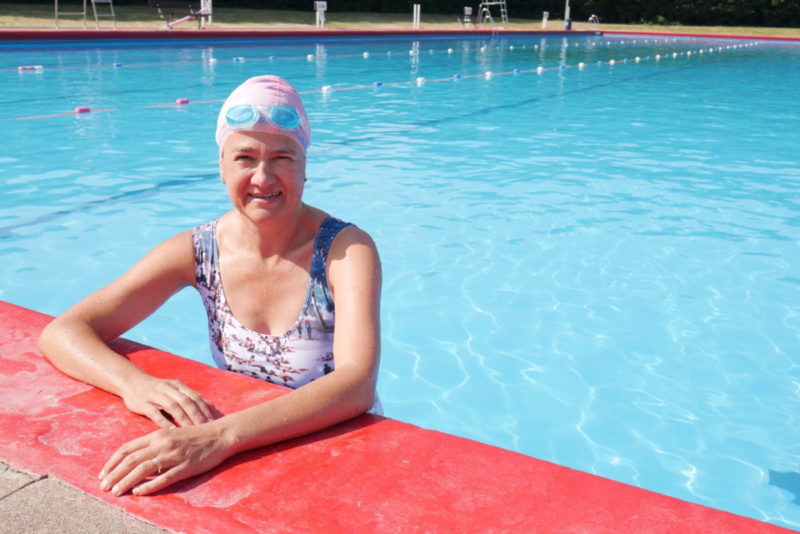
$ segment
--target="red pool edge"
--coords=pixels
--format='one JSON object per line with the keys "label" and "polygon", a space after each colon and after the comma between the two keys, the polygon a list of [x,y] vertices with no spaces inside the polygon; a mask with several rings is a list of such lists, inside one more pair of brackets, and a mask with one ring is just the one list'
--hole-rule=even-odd
{"label": "red pool edge", "polygon": [[555,31],[503,30],[495,31],[487,29],[465,30],[209,30],[61,30],[48,30],[44,29],[30,30],[7,29],[0,31],[0,41],[59,40],[113,40],[136,39],[185,40],[236,39],[272,39],[337,38],[394,37],[492,37],[492,35],[542,35],[596,35],[594,31]]}
{"label": "red pool edge", "polygon": [[587,30],[493,30],[489,29],[451,30],[257,30],[240,30],[236,29],[222,30],[207,29],[203,30],[178,29],[170,30],[162,29],[158,30],[60,29],[0,29],[0,41],[105,40],[151,39],[168,40],[256,39],[284,39],[396,37],[400,38],[415,37],[464,37],[521,36],[538,36],[615,35],[668,36],[674,37],[775,41],[800,42],[800,36],[777,36],[737,34],[689,33],[650,31],[604,30],[597,31]]}
{"label": "red pool edge", "polygon": [[[120,444],[155,429],[152,423],[127,411],[119,398],[71,379],[53,368],[38,352],[35,339],[51,317],[0,300],[0,458],[14,468],[59,479],[122,510],[164,528],[186,533],[329,532],[406,532],[669,533],[677,532],[746,533],[792,532],[784,528],[649,491],[498,448],[378,416],[365,415],[316,434],[237,455],[210,472],[185,481],[154,497],[115,496],[99,490],[96,476],[105,460]],[[149,372],[159,376],[179,378],[211,400],[223,414],[284,394],[284,388],[218,369],[130,341],[117,340],[114,347]]]}
{"label": "red pool edge", "polygon": [[784,41],[796,42],[800,42],[800,36],[779,36],[736,34],[691,33],[666,32],[646,31],[605,30],[601,33],[609,35],[631,35],[654,36],[682,37],[697,38],[725,39],[740,40]]}

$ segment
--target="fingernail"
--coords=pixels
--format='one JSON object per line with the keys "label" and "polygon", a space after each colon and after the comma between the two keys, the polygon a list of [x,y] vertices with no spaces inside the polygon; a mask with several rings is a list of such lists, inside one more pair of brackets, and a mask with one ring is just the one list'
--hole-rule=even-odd
{"label": "fingernail", "polygon": [[97,477],[101,479],[104,478],[106,474],[104,470],[101,470],[101,471]]}
{"label": "fingernail", "polygon": [[112,490],[112,492],[115,496],[119,496],[121,494],[120,489],[118,485],[115,485]]}
{"label": "fingernail", "polygon": [[100,485],[101,490],[105,491],[106,490],[109,488],[109,484],[108,481],[104,480],[103,480]]}

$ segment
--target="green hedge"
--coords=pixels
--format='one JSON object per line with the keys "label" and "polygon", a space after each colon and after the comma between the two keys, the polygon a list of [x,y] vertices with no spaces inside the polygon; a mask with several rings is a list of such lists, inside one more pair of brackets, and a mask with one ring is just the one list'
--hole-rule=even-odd
{"label": "green hedge", "polygon": [[[733,25],[787,27],[800,27],[800,0],[571,0],[572,19],[584,21],[592,14],[596,14],[602,22],[699,25]],[[413,3],[420,3],[424,20],[424,13],[432,13],[453,15],[462,13],[464,5],[471,6],[476,13],[479,0],[328,0],[328,12],[366,12],[411,13]],[[549,11],[551,18],[562,18],[564,13],[565,0],[507,0],[509,17],[516,18],[540,19],[543,11]],[[313,11],[313,0],[213,0],[217,7],[241,7],[267,9]],[[118,5],[146,5],[146,0],[113,0]],[[23,3],[52,4],[52,0],[38,0],[18,1],[0,0],[0,3]]]}
{"label": "green hedge", "polygon": [[[596,14],[602,22],[704,25],[735,25],[789,27],[800,27],[800,0],[571,0],[572,19],[586,21],[591,14]],[[456,14],[462,13],[465,5],[472,6],[475,13],[479,2],[475,0],[328,0],[328,11],[411,13],[413,3],[420,3],[423,13]],[[507,0],[509,16],[513,18],[540,19],[543,11],[549,11],[552,18],[563,17],[565,0]],[[244,2],[274,9],[313,10],[313,0],[214,0],[217,5],[240,5]]]}
{"label": "green hedge", "polygon": [[800,0],[676,0],[664,1],[636,0],[584,0],[574,4],[580,4],[580,9],[572,8],[575,14],[597,13],[606,22],[635,23],[640,22],[662,24],[708,25],[735,25],[785,27],[800,27]]}

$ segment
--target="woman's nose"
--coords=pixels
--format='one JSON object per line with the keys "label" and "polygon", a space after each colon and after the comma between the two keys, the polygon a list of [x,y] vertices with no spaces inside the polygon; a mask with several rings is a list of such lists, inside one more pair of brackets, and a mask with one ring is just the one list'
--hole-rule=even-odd
{"label": "woman's nose", "polygon": [[251,180],[255,182],[260,184],[267,183],[274,181],[274,175],[270,166],[269,161],[260,161],[257,166],[256,166]]}

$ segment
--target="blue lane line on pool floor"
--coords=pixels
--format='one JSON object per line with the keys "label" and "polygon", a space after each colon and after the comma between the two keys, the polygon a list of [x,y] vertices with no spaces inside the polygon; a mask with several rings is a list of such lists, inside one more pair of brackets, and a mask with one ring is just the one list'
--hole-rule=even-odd
{"label": "blue lane line on pool floor", "polygon": [[[487,115],[497,111],[519,108],[529,104],[562,97],[566,95],[582,93],[625,83],[662,76],[678,72],[701,68],[705,65],[694,64],[662,71],[619,79],[535,97],[512,103],[486,107],[466,113],[439,118],[408,123],[393,130],[383,131],[379,134],[340,141],[329,141],[319,145],[322,153],[326,152],[325,146],[337,146],[350,145],[372,141],[388,133],[398,133],[409,132],[423,127],[462,120],[477,116]],[[0,227],[0,239],[14,236],[14,230],[23,227],[27,228],[48,222],[84,210],[141,197],[159,192],[164,189],[178,187],[212,178],[217,179],[217,173],[189,176],[182,179],[172,179],[154,184],[150,187],[84,203],[68,208],[41,215],[27,222]],[[722,62],[726,57],[720,57]]]}
{"label": "blue lane line on pool floor", "polygon": [[484,115],[498,111],[518,108],[532,103],[559,98],[568,95],[582,93],[615,85],[619,85],[632,81],[636,81],[699,68],[703,65],[691,65],[683,67],[677,67],[667,71],[657,72],[589,85],[569,90],[556,92],[545,95],[541,95],[513,103],[485,107],[480,109],[457,115],[453,115],[436,119],[423,120],[412,123],[407,123],[404,127],[391,130],[384,130],[380,134],[339,141],[328,141],[325,145],[348,145],[375,140],[388,133],[402,133],[428,126],[467,119],[472,117]]}
{"label": "blue lane line on pool floor", "polygon": [[127,202],[131,200],[145,198],[156,194],[164,190],[172,189],[200,182],[218,180],[218,172],[209,174],[191,175],[183,178],[171,179],[153,184],[149,187],[126,192],[111,196],[82,203],[75,206],[54,211],[36,217],[29,221],[0,227],[0,239],[8,238],[16,236],[14,231],[21,228],[30,228],[37,225],[51,222],[59,218],[71,215],[77,212],[98,207],[107,207],[116,203]]}

